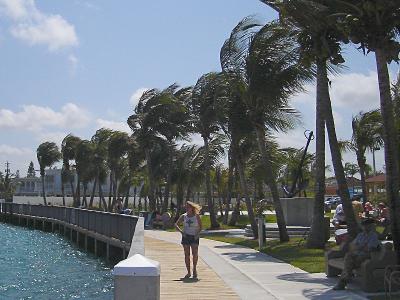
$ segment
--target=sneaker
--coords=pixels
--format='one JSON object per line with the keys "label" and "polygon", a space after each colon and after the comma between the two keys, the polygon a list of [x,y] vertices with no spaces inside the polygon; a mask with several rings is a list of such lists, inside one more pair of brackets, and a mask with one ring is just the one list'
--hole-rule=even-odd
{"label": "sneaker", "polygon": [[346,287],[346,282],[342,280],[339,280],[335,286],[334,285],[333,290],[344,290]]}
{"label": "sneaker", "polygon": [[191,275],[192,274],[188,273],[184,276],[184,279],[187,279],[191,277]]}

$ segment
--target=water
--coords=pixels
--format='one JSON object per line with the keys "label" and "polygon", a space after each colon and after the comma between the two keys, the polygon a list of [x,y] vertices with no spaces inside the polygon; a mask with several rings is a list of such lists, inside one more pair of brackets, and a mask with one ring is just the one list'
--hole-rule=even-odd
{"label": "water", "polygon": [[79,251],[58,235],[0,223],[0,299],[109,299],[113,299],[113,280],[110,267],[106,266],[102,261],[86,253]]}

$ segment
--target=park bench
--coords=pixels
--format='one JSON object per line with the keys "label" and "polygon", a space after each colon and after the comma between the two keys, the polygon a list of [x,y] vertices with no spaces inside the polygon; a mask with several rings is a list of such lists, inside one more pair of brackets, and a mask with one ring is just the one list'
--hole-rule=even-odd
{"label": "park bench", "polygon": [[[385,268],[396,263],[396,256],[393,250],[393,243],[384,243],[379,251],[373,252],[371,254],[371,258],[363,262],[359,268],[354,271],[354,280],[361,288],[364,292],[375,292],[384,291],[384,284]],[[326,274],[328,277],[332,277],[340,275],[344,267],[344,259],[345,251],[333,249],[325,253],[325,258]]]}

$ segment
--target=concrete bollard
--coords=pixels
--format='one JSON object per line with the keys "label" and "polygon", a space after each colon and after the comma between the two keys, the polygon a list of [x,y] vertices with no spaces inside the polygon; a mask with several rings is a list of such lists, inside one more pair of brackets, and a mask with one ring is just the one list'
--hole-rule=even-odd
{"label": "concrete bollard", "polygon": [[140,254],[136,254],[120,262],[115,266],[113,271],[114,279],[114,296],[115,300],[132,300],[136,299],[145,300],[160,300],[160,266],[159,262],[151,260]]}

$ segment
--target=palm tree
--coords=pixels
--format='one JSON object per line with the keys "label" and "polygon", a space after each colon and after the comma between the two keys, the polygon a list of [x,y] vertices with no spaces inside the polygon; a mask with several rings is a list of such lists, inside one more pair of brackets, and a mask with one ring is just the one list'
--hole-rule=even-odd
{"label": "palm tree", "polygon": [[[106,179],[107,175],[107,169],[106,165],[108,150],[109,140],[113,132],[112,130],[103,128],[96,131],[95,135],[91,139],[91,141],[94,146],[93,162],[95,166],[96,171],[96,175],[99,195],[99,206],[101,209],[103,205],[105,210],[108,210],[107,204],[103,195],[102,185],[103,185]],[[88,207],[92,207],[93,200],[92,197]]]}
{"label": "palm tree", "polygon": [[[246,107],[243,101],[243,91],[247,87],[238,74],[230,71],[234,68],[225,60],[231,50],[230,49],[231,42],[229,38],[222,47],[220,56],[222,61],[221,64],[224,72],[220,74],[218,90],[219,91],[216,103],[217,118],[219,126],[227,137],[231,140],[230,147],[231,155],[235,162],[239,177],[240,186],[246,203],[249,219],[254,237],[258,238],[258,231],[253,208],[245,175],[245,165],[242,150],[241,152],[240,143],[251,134],[253,129],[250,120]],[[230,189],[232,189],[232,178],[230,184]],[[230,167],[231,177],[233,171]]]}
{"label": "palm tree", "polygon": [[377,147],[381,147],[383,143],[382,138],[382,119],[379,110],[373,110],[365,113],[361,112],[356,116],[352,118],[352,128],[353,132],[351,140],[346,145],[346,149],[355,152],[359,169],[363,194],[363,199],[364,203],[367,202],[367,190],[365,181],[366,177],[366,160],[365,153],[367,150],[374,151]]}
{"label": "palm tree", "polygon": [[[93,162],[94,154],[94,144],[87,140],[82,140],[77,146],[75,156],[76,168],[78,180],[77,181],[77,192],[75,205],[78,207],[82,204],[83,206],[88,207],[86,199],[87,189],[88,183],[96,177],[96,170],[95,166]],[[83,198],[81,204],[80,198],[81,182],[83,185]]]}
{"label": "palm tree", "polygon": [[343,204],[350,235],[354,238],[359,230],[355,220],[341,158],[339,145],[337,139],[329,92],[328,70],[335,70],[331,67],[344,62],[341,52],[340,43],[343,35],[336,27],[329,22],[330,11],[324,6],[313,1],[299,0],[260,0],[280,12],[282,23],[294,28],[300,48],[303,65],[310,67],[315,64],[317,81],[316,94],[316,192],[313,219],[310,236],[307,241],[307,246],[313,248],[323,248],[325,243],[325,236],[322,230],[324,221],[325,167],[325,125],[326,125],[333,164],[339,191]]}
{"label": "palm tree", "polygon": [[151,89],[144,92],[140,98],[138,103],[134,110],[134,114],[129,117],[127,121],[140,148],[145,154],[148,179],[148,195],[150,207],[150,210],[155,211],[156,207],[155,190],[155,175],[151,168],[152,164],[151,159],[151,150],[158,140],[152,126],[157,116],[151,114],[152,107],[157,104],[159,92],[157,89]]}
{"label": "palm tree", "polygon": [[399,60],[400,47],[398,38],[400,34],[400,27],[399,23],[400,15],[400,6],[398,0],[388,0],[383,3],[372,0],[336,0],[334,1],[320,0],[332,10],[332,16],[336,16],[335,21],[345,34],[343,41],[346,42],[350,41],[358,45],[366,53],[372,52],[375,54],[380,94],[380,106],[383,124],[383,135],[385,155],[386,175],[386,190],[393,218],[392,227],[393,238],[398,260],[400,263],[400,209],[399,182],[399,163],[398,150],[399,144],[397,130],[394,115],[394,110],[390,88],[390,78],[388,70],[388,63]]}
{"label": "palm tree", "polygon": [[69,181],[70,185],[71,191],[73,198],[73,206],[76,206],[76,198],[74,184],[74,175],[71,169],[70,161],[75,159],[76,147],[82,141],[79,137],[69,134],[63,140],[61,146],[62,162],[63,160],[62,171],[62,187],[64,190],[64,184]]}
{"label": "palm tree", "polygon": [[217,220],[211,195],[210,167],[211,169],[210,160],[210,150],[209,143],[213,136],[218,130],[216,113],[215,108],[215,96],[217,91],[218,81],[218,73],[207,73],[200,77],[193,89],[192,96],[189,103],[191,112],[193,117],[194,131],[200,134],[204,142],[204,166],[205,174],[206,196],[210,216],[211,228],[217,228],[220,226]]}
{"label": "palm tree", "polygon": [[61,156],[61,154],[57,145],[53,142],[45,142],[41,144],[40,144],[37,149],[37,157],[40,167],[40,173],[42,181],[42,192],[44,203],[44,205],[47,205],[46,199],[45,188],[45,170],[47,167],[51,167],[52,165],[60,160]]}
{"label": "palm tree", "polygon": [[108,165],[110,169],[110,178],[112,189],[111,188],[113,199],[112,204],[109,198],[108,209],[110,212],[119,194],[119,181],[122,175],[123,165],[123,159],[127,154],[129,147],[129,137],[127,133],[118,131],[114,131],[110,137],[108,141],[108,154],[107,159]]}

